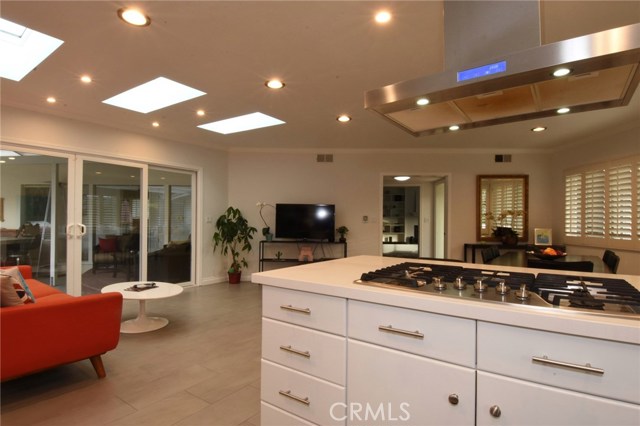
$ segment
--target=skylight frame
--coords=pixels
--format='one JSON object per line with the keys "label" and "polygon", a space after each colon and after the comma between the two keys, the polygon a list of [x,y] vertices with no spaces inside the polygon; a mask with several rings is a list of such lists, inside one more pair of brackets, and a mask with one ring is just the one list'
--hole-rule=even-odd
{"label": "skylight frame", "polygon": [[260,112],[256,112],[230,118],[199,125],[197,127],[210,131],[226,135],[236,133],[285,124],[286,122]]}
{"label": "skylight frame", "polygon": [[132,88],[112,97],[102,101],[103,103],[125,109],[145,114],[155,111],[205,95],[206,93],[186,85],[169,79],[165,77],[157,77],[157,78]]}
{"label": "skylight frame", "polygon": [[19,82],[39,65],[63,44],[64,41],[5,19],[0,18],[0,49],[3,53],[0,56],[0,77]]}

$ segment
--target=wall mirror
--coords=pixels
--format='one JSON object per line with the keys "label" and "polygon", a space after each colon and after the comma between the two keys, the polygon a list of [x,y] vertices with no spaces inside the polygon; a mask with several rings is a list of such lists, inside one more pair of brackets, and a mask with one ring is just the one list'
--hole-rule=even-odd
{"label": "wall mirror", "polygon": [[[528,242],[528,175],[477,175],[477,182],[476,230],[478,241],[497,241],[504,240],[501,236],[505,234],[511,234],[515,231],[518,241]],[[514,239],[509,241],[510,245],[517,241]]]}

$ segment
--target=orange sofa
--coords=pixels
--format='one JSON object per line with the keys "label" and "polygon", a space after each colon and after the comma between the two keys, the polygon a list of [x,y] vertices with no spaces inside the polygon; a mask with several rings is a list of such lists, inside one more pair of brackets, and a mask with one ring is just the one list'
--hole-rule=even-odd
{"label": "orange sofa", "polygon": [[108,293],[73,297],[32,278],[31,266],[20,264],[19,269],[35,299],[35,303],[0,308],[0,380],[3,381],[64,364],[89,359],[99,378],[107,376],[100,356],[108,351],[116,348],[119,341],[121,316],[123,299],[121,293]]}

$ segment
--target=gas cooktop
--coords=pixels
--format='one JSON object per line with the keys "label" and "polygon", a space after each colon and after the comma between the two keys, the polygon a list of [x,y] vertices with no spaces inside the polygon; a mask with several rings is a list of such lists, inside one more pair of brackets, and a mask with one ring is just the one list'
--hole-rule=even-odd
{"label": "gas cooktop", "polygon": [[575,275],[563,275],[557,274],[513,272],[490,271],[453,265],[441,265],[412,262],[404,262],[392,266],[364,273],[354,283],[366,285],[398,289],[487,302],[502,303],[573,310],[611,316],[622,316],[640,320],[640,292],[625,280],[615,278],[583,277]]}

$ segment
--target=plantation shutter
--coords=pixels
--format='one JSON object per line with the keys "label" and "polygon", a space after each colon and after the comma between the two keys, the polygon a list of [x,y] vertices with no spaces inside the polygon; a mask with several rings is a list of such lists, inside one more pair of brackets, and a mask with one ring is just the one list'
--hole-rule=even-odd
{"label": "plantation shutter", "polygon": [[565,235],[567,236],[580,237],[582,228],[582,176],[579,174],[565,176]]}
{"label": "plantation shutter", "polygon": [[631,165],[623,165],[609,169],[608,183],[609,221],[608,229],[610,239],[630,240],[632,236],[632,223],[633,219],[632,202],[632,169]]}
{"label": "plantation shutter", "polygon": [[584,232],[587,237],[605,238],[605,219],[606,215],[605,202],[605,170],[597,170],[591,171],[585,173],[584,191],[585,195],[584,213],[585,221],[585,225]]}

